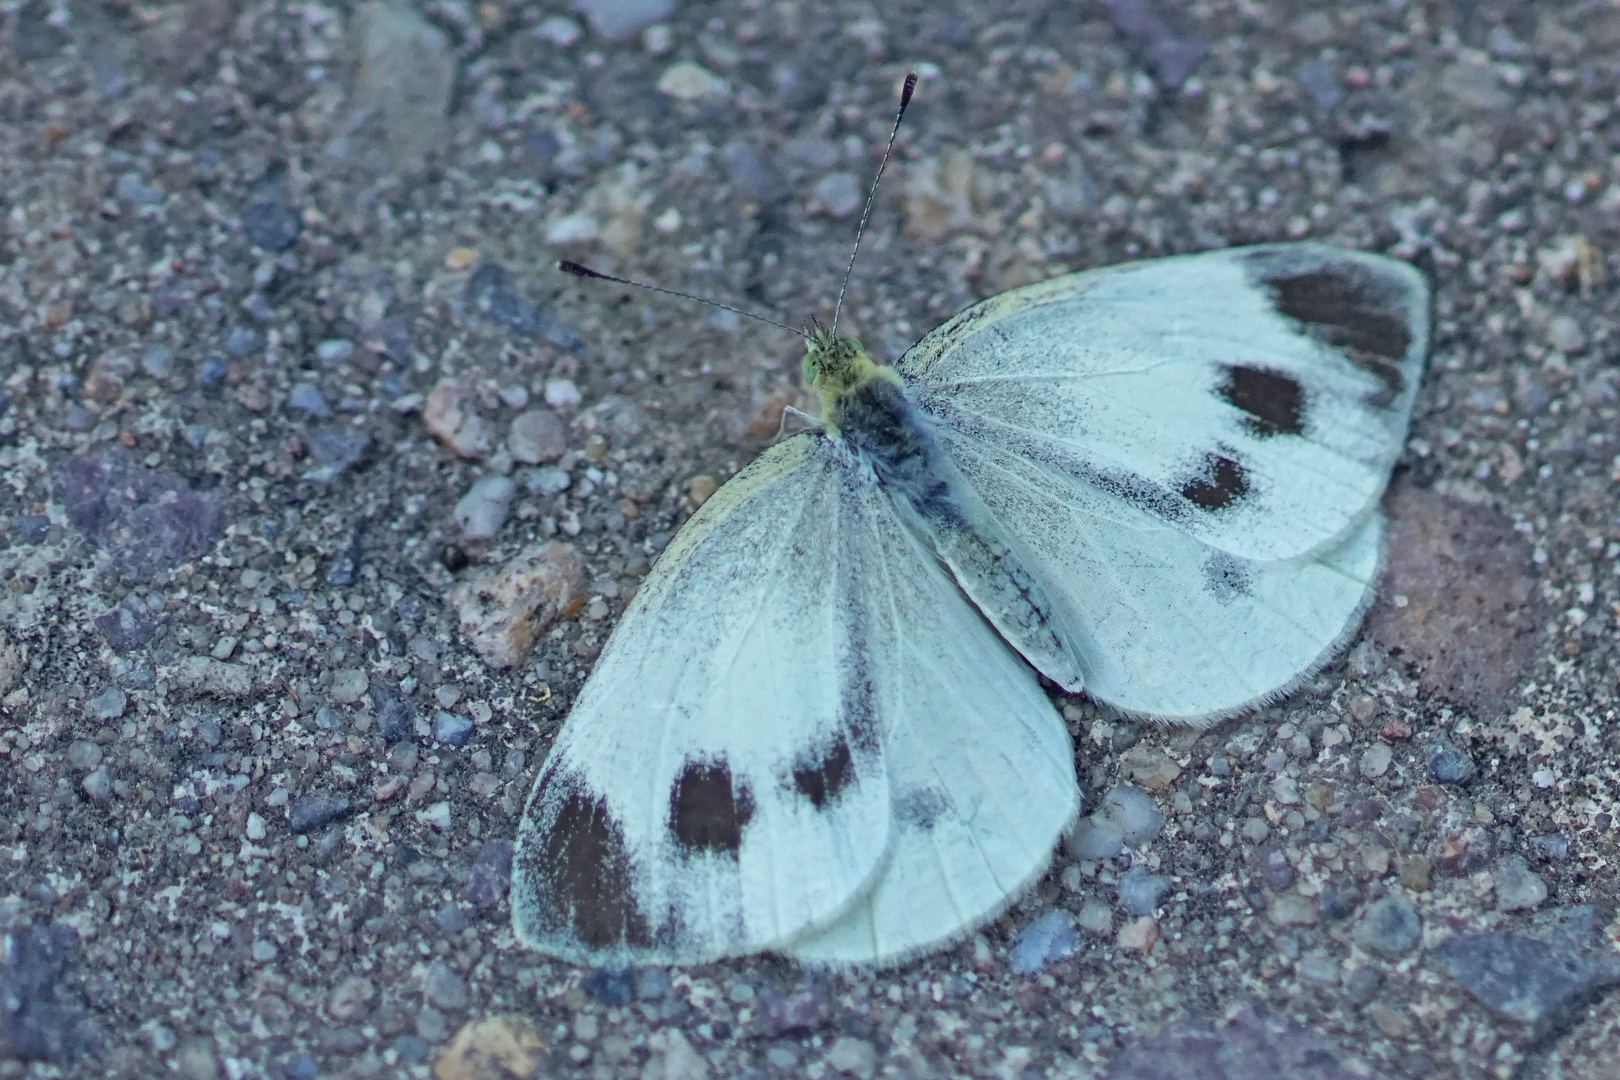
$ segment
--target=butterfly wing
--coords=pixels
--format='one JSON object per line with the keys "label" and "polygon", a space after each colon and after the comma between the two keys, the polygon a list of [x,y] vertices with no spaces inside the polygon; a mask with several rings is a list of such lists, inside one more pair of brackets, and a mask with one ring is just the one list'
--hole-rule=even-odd
{"label": "butterfly wing", "polygon": [[1335,549],[1373,510],[1401,449],[1428,346],[1428,291],[1419,273],[1403,262],[1317,244],[1288,244],[1224,250],[1087,271],[1010,291],[970,308],[921,340],[897,365],[915,402],[945,427],[1031,460],[1089,487],[1234,557],[1265,563]]}
{"label": "butterfly wing", "polygon": [[1058,838],[1078,813],[1079,800],[1069,736],[1030,668],[996,635],[917,536],[902,525],[887,497],[873,489],[863,514],[869,547],[890,555],[865,573],[873,622],[886,647],[877,690],[890,705],[885,754],[893,805],[892,844],[885,870],[864,897],[832,926],[804,935],[782,951],[809,962],[891,963],[957,938],[991,918],[1046,869]]}
{"label": "butterfly wing", "polygon": [[848,466],[822,437],[804,433],[765,452],[702,506],[666,551],[620,620],[544,764],[518,830],[512,888],[515,933],[521,942],[546,953],[590,964],[689,963],[770,948],[840,916],[877,875],[889,843],[891,799],[858,586],[862,560],[875,554],[851,540]]}

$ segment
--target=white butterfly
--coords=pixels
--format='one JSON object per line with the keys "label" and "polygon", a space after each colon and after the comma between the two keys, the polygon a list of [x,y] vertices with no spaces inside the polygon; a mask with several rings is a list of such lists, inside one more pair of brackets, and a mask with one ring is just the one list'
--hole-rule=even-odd
{"label": "white butterfly", "polygon": [[921,340],[893,368],[872,363],[855,340],[818,332],[809,343],[804,373],[821,395],[824,426],[771,447],[703,505],[665,551],[612,634],[539,776],[518,834],[512,897],[517,938],[542,952],[590,964],[688,963],[771,949],[807,961],[889,963],[953,941],[994,916],[1043,872],[1080,805],[1069,736],[1035,673],[1128,713],[1199,725],[1279,697],[1328,660],[1359,624],[1381,563],[1380,497],[1402,445],[1429,341],[1427,284],[1408,264],[1319,244],[1234,249],[1103,268],[1012,290],[970,308]]}

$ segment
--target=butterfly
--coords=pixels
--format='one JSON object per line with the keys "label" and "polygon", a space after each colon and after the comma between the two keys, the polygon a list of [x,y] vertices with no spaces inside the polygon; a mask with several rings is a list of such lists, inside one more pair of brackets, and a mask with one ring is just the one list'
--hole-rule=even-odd
{"label": "butterfly", "polygon": [[1360,623],[1381,568],[1383,525],[1377,505],[1402,447],[1429,344],[1428,284],[1410,264],[1320,243],[1243,247],[1104,267],[1013,289],[968,308],[923,338],[891,366],[875,362],[855,339],[820,328],[808,335],[803,374],[821,399],[821,425],[772,445],[700,507],[665,550],[612,633],[539,774],[515,842],[512,900],[516,938],[545,953],[592,965],[687,963],[770,950],[813,964],[889,964],[946,945],[994,917],[1044,872],[1081,805],[1069,732],[1038,677],[1126,714],[1197,726],[1274,701],[1331,660]]}

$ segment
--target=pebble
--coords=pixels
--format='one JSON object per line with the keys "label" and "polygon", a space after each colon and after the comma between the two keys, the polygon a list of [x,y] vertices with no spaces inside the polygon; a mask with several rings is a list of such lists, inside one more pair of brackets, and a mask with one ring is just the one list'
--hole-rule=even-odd
{"label": "pebble", "polygon": [[527,405],[530,397],[528,388],[519,383],[500,387],[498,391],[498,396],[507,407],[521,410]]}
{"label": "pebble", "polygon": [[1050,961],[1062,958],[1075,950],[1077,940],[1066,912],[1053,910],[1046,912],[1022,930],[1008,952],[1008,962],[1014,973],[1027,974],[1038,970]]}
{"label": "pebble", "polygon": [[1532,837],[1529,841],[1531,849],[1541,858],[1550,861],[1562,861],[1568,858],[1570,849],[1570,843],[1568,838],[1562,834],[1552,833]]}
{"label": "pebble", "polygon": [[582,401],[582,395],[574,382],[566,378],[555,378],[547,381],[544,386],[544,399],[552,409],[570,410],[579,406]]}
{"label": "pebble", "polygon": [[302,231],[302,220],[296,211],[284,203],[278,187],[261,194],[242,208],[241,217],[243,232],[251,244],[268,252],[283,252],[294,245]]}
{"label": "pebble", "polygon": [[171,374],[174,355],[172,350],[164,345],[156,344],[147,348],[143,353],[141,359],[141,370],[155,379],[165,379]]}
{"label": "pebble", "polygon": [[[669,991],[672,981],[668,971],[660,967],[645,967],[637,971],[635,983],[637,1000],[652,1001],[661,1000]],[[791,1003],[794,997],[783,998],[778,1004]]]}
{"label": "pebble", "polygon": [[506,841],[490,841],[483,844],[469,871],[463,898],[479,910],[493,908],[508,891],[511,876],[513,853],[512,845]]}
{"label": "pebble", "polygon": [[101,694],[85,703],[85,713],[91,719],[105,722],[121,717],[126,712],[128,697],[122,689],[114,687],[108,689]]}
{"label": "pebble", "polygon": [[1422,937],[1422,923],[1414,906],[1404,896],[1392,895],[1374,902],[1363,915],[1352,934],[1352,940],[1360,947],[1382,958],[1392,960],[1399,959],[1414,948]]}
{"label": "pebble", "polygon": [[359,62],[345,111],[355,122],[343,123],[329,148],[336,157],[349,159],[376,173],[413,173],[448,134],[448,115],[457,74],[457,62],[446,36],[409,4],[388,0],[364,6],[353,21],[354,53]]}
{"label": "pebble", "polygon": [[160,623],[145,611],[125,603],[95,618],[95,625],[110,647],[117,651],[122,652],[137,648],[149,642],[160,627]]}
{"label": "pebble", "polygon": [[1126,873],[1118,882],[1118,895],[1121,905],[1133,915],[1151,915],[1157,908],[1161,897],[1170,887],[1171,883],[1168,877],[1152,873],[1143,867],[1136,866]]}
{"label": "pebble", "polygon": [[[432,1071],[437,1080],[491,1080],[495,1077],[528,1078],[541,1076],[541,1065],[546,1059],[546,1047],[528,1020],[519,1014],[508,1014],[469,1022],[462,1027],[436,1057]],[[420,1057],[425,1057],[428,1049],[424,1046]]]}
{"label": "pebble", "polygon": [[449,1012],[458,1012],[467,1008],[471,1000],[471,994],[465,980],[456,970],[443,960],[436,960],[428,966],[423,982],[423,993],[427,1001],[437,1008]]}
{"label": "pebble", "polygon": [[585,17],[593,30],[599,35],[612,41],[623,41],[635,35],[644,28],[669,16],[674,11],[674,0],[573,0],[572,9]]}
{"label": "pebble", "polygon": [[1392,761],[1393,751],[1387,743],[1379,742],[1370,747],[1362,754],[1359,765],[1360,772],[1367,778],[1375,778],[1385,775]]}
{"label": "pebble", "polygon": [[617,969],[597,968],[581,981],[582,988],[593,997],[606,1004],[617,1006],[629,1004],[635,996],[636,974],[633,969]]}
{"label": "pebble", "polygon": [[448,600],[458,616],[462,634],[486,664],[495,668],[513,668],[523,664],[536,637],[560,618],[576,614],[585,602],[584,562],[572,546],[560,541],[529,546],[501,567],[491,567],[469,575],[450,589]]}
{"label": "pebble", "polygon": [[1157,793],[1165,790],[1180,776],[1181,768],[1160,749],[1140,744],[1130,749],[1121,759],[1134,780],[1150,793]]}
{"label": "pebble", "polygon": [[862,1080],[869,1080],[875,1074],[877,1063],[877,1053],[871,1042],[863,1039],[844,1036],[837,1039],[827,1053],[825,1059],[828,1066],[840,1073],[856,1076]]}
{"label": "pebble", "polygon": [[584,32],[576,20],[560,15],[552,15],[542,20],[535,28],[534,35],[560,48],[567,48],[577,42]]}
{"label": "pebble", "polygon": [[1586,347],[1587,337],[1580,325],[1574,318],[1568,315],[1557,315],[1550,320],[1547,327],[1547,340],[1552,347],[1563,353],[1570,354],[1578,353]]}
{"label": "pebble", "polygon": [[1116,941],[1120,948],[1145,954],[1151,951],[1160,939],[1157,923],[1152,916],[1144,915],[1123,925],[1119,931]]}
{"label": "pebble", "polygon": [[322,827],[347,815],[352,807],[347,797],[325,795],[306,795],[291,800],[288,805],[288,820],[292,831],[301,833]]}
{"label": "pebble", "polygon": [[1294,870],[1285,853],[1279,847],[1267,846],[1258,851],[1258,859],[1262,873],[1268,885],[1274,890],[1279,892],[1287,888],[1293,882]]}
{"label": "pebble", "polygon": [[1427,760],[1428,769],[1432,778],[1443,784],[1464,785],[1473,779],[1477,772],[1477,767],[1472,757],[1442,737],[1430,744]]}
{"label": "pebble", "polygon": [[245,823],[245,836],[251,841],[255,842],[262,841],[267,834],[267,827],[265,819],[256,812],[250,812]]}
{"label": "pebble", "polygon": [[315,465],[304,473],[304,478],[321,483],[328,483],[361,460],[370,444],[370,437],[364,432],[345,425],[322,428],[308,438],[310,456]]}
{"label": "pebble", "polygon": [[1072,858],[1099,861],[1112,858],[1124,849],[1124,832],[1117,822],[1106,816],[1094,814],[1078,820],[1064,840],[1065,850]]}
{"label": "pebble", "polygon": [[365,670],[360,668],[340,668],[333,673],[328,693],[330,700],[339,704],[352,704],[358,702],[366,693],[369,687],[369,679]]}
{"label": "pebble", "polygon": [[567,489],[572,481],[569,472],[555,466],[545,466],[530,471],[525,478],[524,483],[526,490],[533,494],[545,496],[553,496]]}
{"label": "pebble", "polygon": [[549,410],[536,409],[521,413],[513,420],[508,433],[507,444],[513,458],[519,462],[532,465],[556,461],[567,451],[567,432],[561,418]]}
{"label": "pebble", "polygon": [[253,942],[250,951],[253,960],[260,963],[267,963],[275,959],[278,951],[274,943],[265,939],[258,939]]}
{"label": "pebble", "polygon": [[865,197],[861,189],[859,180],[849,172],[833,172],[822,177],[815,183],[813,191],[815,200],[825,211],[834,217],[841,218],[850,216],[860,209]]}
{"label": "pebble", "polygon": [[413,705],[399,696],[392,687],[377,680],[370,683],[370,693],[373,706],[377,714],[379,732],[386,742],[396,743],[410,735],[415,717],[415,710]]}
{"label": "pebble", "polygon": [[106,766],[102,765],[94,769],[86,775],[81,783],[81,787],[89,798],[98,801],[106,800],[112,792],[112,781],[110,773]]}
{"label": "pebble", "polygon": [[354,354],[355,346],[352,341],[345,339],[325,339],[318,343],[315,349],[315,355],[320,362],[326,365],[335,365],[346,361]]}
{"label": "pebble", "polygon": [[439,801],[418,812],[416,818],[418,822],[442,831],[450,828],[452,821],[452,811],[451,804],[447,801]]}
{"label": "pebble", "polygon": [[494,444],[488,427],[474,410],[469,392],[457,380],[446,378],[438,381],[426,397],[423,407],[423,420],[428,432],[440,441],[445,447],[463,458],[474,459],[487,455]]}
{"label": "pebble", "polygon": [[1084,900],[1076,916],[1076,921],[1082,928],[1099,935],[1107,936],[1113,932],[1113,914],[1109,905],[1095,897]]}
{"label": "pebble", "polygon": [[491,475],[479,479],[456,504],[453,510],[453,517],[461,528],[464,539],[476,541],[488,539],[496,535],[508,517],[511,504],[516,494],[516,484],[509,476]]}
{"label": "pebble", "polygon": [[655,85],[661,93],[680,101],[694,102],[709,98],[723,98],[729,95],[730,89],[727,81],[693,61],[681,61],[672,65],[663,72]]}
{"label": "pebble", "polygon": [[1523,856],[1515,854],[1505,856],[1498,861],[1493,873],[1497,909],[1504,911],[1530,910],[1540,906],[1548,897],[1548,888],[1544,880],[1530,869]]}
{"label": "pebble", "polygon": [[301,382],[293,386],[289,394],[288,403],[292,407],[318,417],[325,417],[330,415],[331,410],[320,390],[313,383]]}
{"label": "pebble", "polygon": [[1319,913],[1317,905],[1312,899],[1293,892],[1287,892],[1276,897],[1271,903],[1268,909],[1268,916],[1273,923],[1279,926],[1300,926],[1315,925],[1319,920]]}
{"label": "pebble", "polygon": [[1434,956],[1451,977],[1496,1015],[1531,1027],[1531,1037],[1560,1026],[1573,1007],[1605,987],[1620,984],[1620,962],[1600,944],[1593,949],[1579,939],[1555,935],[1547,940],[1503,931],[1456,935],[1437,945]]}
{"label": "pebble", "polygon": [[1139,847],[1159,835],[1164,826],[1165,818],[1152,797],[1142,790],[1131,785],[1118,785],[1104,796],[1102,811],[1117,824],[1123,833],[1124,843],[1131,847]]}
{"label": "pebble", "polygon": [[461,747],[469,740],[475,729],[474,722],[469,718],[441,710],[435,717],[432,724],[432,732],[434,741],[454,747]]}
{"label": "pebble", "polygon": [[264,336],[258,330],[244,326],[235,326],[226,334],[225,345],[226,351],[232,355],[240,358],[254,355],[263,349],[265,342]]}

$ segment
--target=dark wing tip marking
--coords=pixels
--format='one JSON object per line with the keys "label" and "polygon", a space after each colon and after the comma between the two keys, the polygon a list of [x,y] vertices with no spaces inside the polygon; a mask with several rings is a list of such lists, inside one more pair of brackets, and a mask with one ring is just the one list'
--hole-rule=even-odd
{"label": "dark wing tip marking", "polygon": [[1212,452],[1205,455],[1200,471],[1182,484],[1179,490],[1182,496],[1199,507],[1213,511],[1222,509],[1240,500],[1249,490],[1248,472],[1241,463],[1223,454]]}
{"label": "dark wing tip marking", "polygon": [[1323,265],[1306,271],[1262,276],[1261,280],[1273,290],[1274,306],[1279,314],[1306,324],[1328,343],[1344,350],[1349,359],[1382,381],[1383,390],[1375,404],[1386,406],[1398,399],[1405,388],[1405,378],[1400,368],[1414,342],[1404,305],[1391,286],[1377,280],[1372,273],[1352,264]]}
{"label": "dark wing tip marking", "polygon": [[688,761],[672,787],[670,797],[670,829],[677,842],[686,849],[717,851],[735,855],[740,847],[743,830],[752,818],[753,800],[745,785],[735,784],[729,767],[723,758],[710,761]]}
{"label": "dark wing tip marking", "polygon": [[1237,364],[1225,365],[1226,378],[1219,391],[1228,403],[1247,414],[1248,427],[1257,435],[1301,434],[1304,428],[1305,394],[1299,380],[1283,372]]}
{"label": "dark wing tip marking", "polygon": [[594,793],[577,776],[551,774],[542,781],[542,797],[555,807],[539,847],[526,849],[530,857],[521,859],[518,876],[533,882],[536,895],[535,918],[541,932],[552,934],[569,934],[585,945],[598,948],[624,944],[643,947],[652,944],[652,936],[635,894],[623,832],[604,799]]}
{"label": "dark wing tip marking", "polygon": [[819,810],[838,798],[855,778],[854,760],[848,741],[840,735],[830,747],[813,749],[799,756],[792,771],[793,785],[796,791]]}

